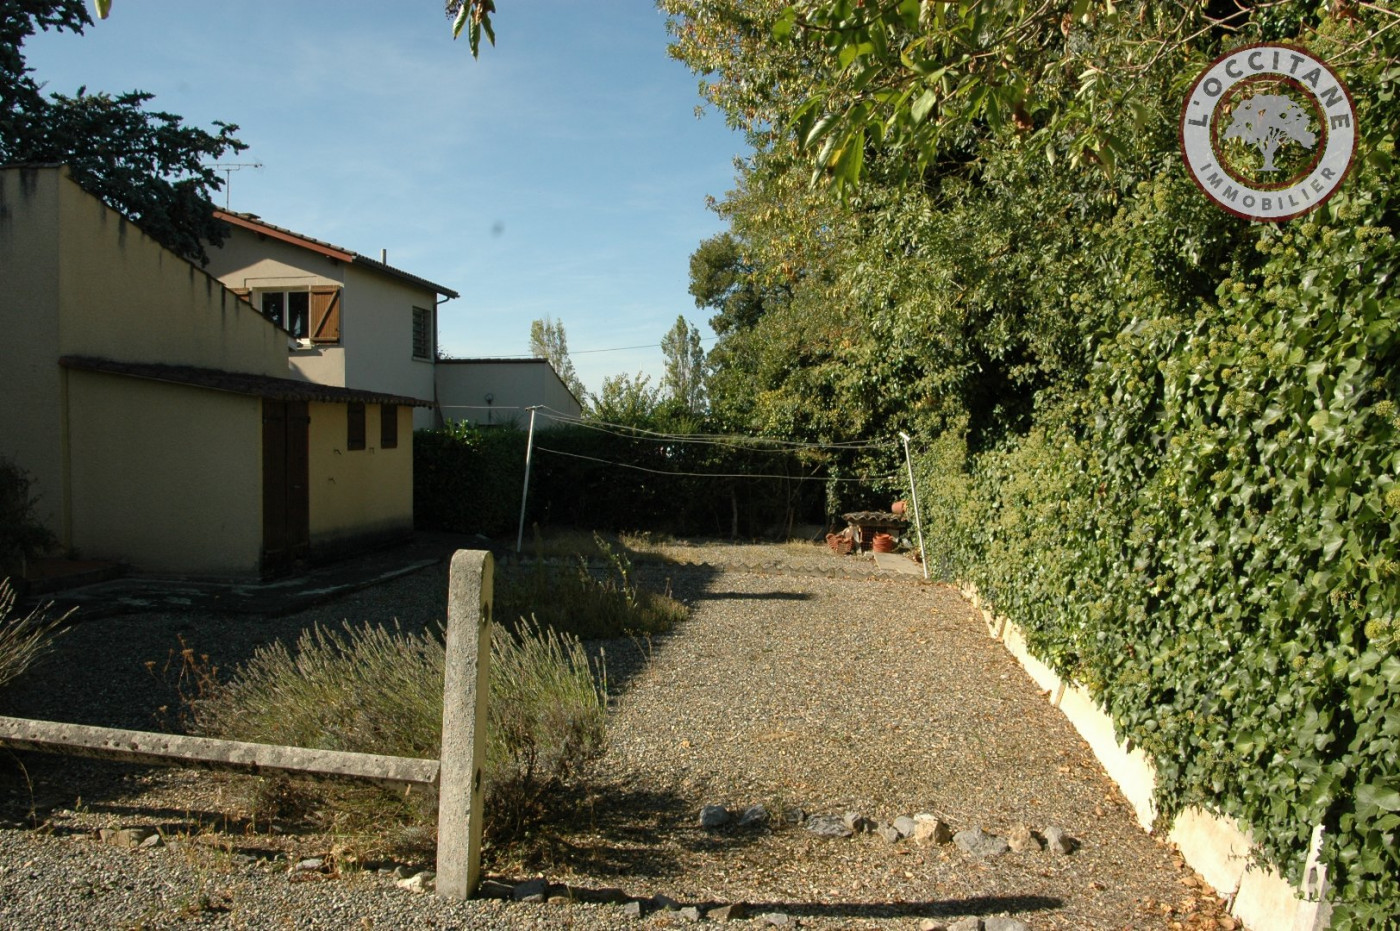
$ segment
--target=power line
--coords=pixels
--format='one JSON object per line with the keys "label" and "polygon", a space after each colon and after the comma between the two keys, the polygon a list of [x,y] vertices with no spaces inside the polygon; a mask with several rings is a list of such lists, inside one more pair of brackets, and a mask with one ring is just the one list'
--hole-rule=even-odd
{"label": "power line", "polygon": [[[660,349],[660,342],[621,347],[604,348],[580,350],[568,350],[567,355],[571,357],[575,355],[637,350],[642,349]],[[491,358],[513,359],[518,358],[543,358],[533,353],[499,354]],[[713,341],[719,338],[718,336],[706,336],[701,338],[701,342]]]}
{"label": "power line", "polygon": [[[878,443],[855,441],[840,443],[816,443],[764,437],[752,437],[712,434],[672,434],[649,430],[644,428],[592,419],[585,420],[545,406],[541,409],[553,420],[624,438],[645,438],[668,442],[718,446],[760,452],[786,452],[808,450],[862,451],[867,450],[889,450],[893,442]],[[764,444],[778,447],[772,450],[757,448]]]}
{"label": "power line", "polygon": [[837,478],[818,476],[797,476],[782,474],[738,473],[701,473],[654,469],[629,463],[621,463],[590,456],[558,450],[536,445],[535,450],[571,458],[658,475],[678,477],[783,479],[791,481],[809,481],[867,483],[898,478],[898,472],[887,475],[862,478]]}

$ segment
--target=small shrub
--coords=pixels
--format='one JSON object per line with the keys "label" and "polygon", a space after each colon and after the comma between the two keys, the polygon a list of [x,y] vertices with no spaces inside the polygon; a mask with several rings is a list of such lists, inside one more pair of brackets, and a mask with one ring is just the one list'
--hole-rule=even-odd
{"label": "small shrub", "polygon": [[0,581],[0,689],[17,678],[37,659],[49,649],[58,627],[71,615],[71,611],[57,617],[49,617],[43,606],[21,616],[14,612],[15,595],[7,578]]}
{"label": "small shrub", "polygon": [[[427,758],[439,757],[444,653],[441,640],[429,632],[414,634],[378,626],[345,624],[340,632],[318,627],[303,633],[291,651],[281,642],[263,646],[218,692],[198,700],[192,711],[197,731],[214,736],[293,746]],[[513,633],[498,630],[492,640],[492,676],[486,772],[487,834],[501,842],[512,839],[536,819],[545,795],[577,774],[579,767],[602,750],[606,698],[577,639],[522,622]],[[427,826],[435,824],[436,798],[354,785],[322,787],[339,811],[334,815],[317,812],[311,820],[333,821],[337,829],[383,831],[392,821],[400,836],[421,836]]]}
{"label": "small shrub", "polygon": [[442,699],[443,648],[431,634],[412,635],[377,625],[354,626],[346,622],[340,631],[318,626],[302,633],[291,650],[279,640],[259,648],[224,687],[193,704],[193,718],[198,731],[217,736],[291,746],[431,758],[438,753]]}
{"label": "small shrub", "polygon": [[593,547],[605,558],[606,566],[600,573],[581,555],[572,573],[539,561],[530,565],[503,568],[495,613],[507,623],[530,616],[539,624],[587,640],[665,633],[686,616],[686,608],[667,593],[646,592],[637,585],[629,557],[595,534]]}
{"label": "small shrub", "polygon": [[518,837],[539,817],[544,796],[577,778],[581,766],[601,754],[605,740],[606,701],[601,664],[598,679],[592,674],[590,661],[577,638],[522,619],[512,634],[498,633],[492,643],[491,700],[488,708],[491,733],[487,763],[487,793],[500,810],[488,816],[488,825],[496,838]]}
{"label": "small shrub", "polygon": [[21,569],[24,561],[55,546],[57,542],[52,533],[37,520],[34,511],[38,500],[31,492],[31,480],[28,473],[3,457],[0,457],[0,575]]}

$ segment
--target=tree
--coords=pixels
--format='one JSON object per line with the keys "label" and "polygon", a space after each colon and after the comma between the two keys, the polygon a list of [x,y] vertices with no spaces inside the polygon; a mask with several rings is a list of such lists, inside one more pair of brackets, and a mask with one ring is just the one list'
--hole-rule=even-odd
{"label": "tree", "polygon": [[768,308],[784,299],[789,291],[784,283],[768,288],[757,277],[758,268],[745,258],[743,244],[733,232],[724,232],[702,241],[690,258],[689,264],[690,278],[689,293],[694,297],[697,308],[707,308],[716,312],[709,322],[716,333],[722,336],[731,331],[753,326]]}
{"label": "tree", "polygon": [[115,96],[78,89],[74,96],[55,94],[46,97],[25,63],[21,45],[37,29],[57,29],[80,33],[92,22],[81,0],[37,0],[21,3],[7,2],[0,11],[0,162],[67,163],[74,181],[128,218],[164,247],[192,261],[206,263],[205,244],[219,245],[227,235],[225,226],[214,219],[210,193],[224,184],[211,163],[225,154],[242,151],[246,146],[234,136],[237,126],[216,121],[212,132],[184,125],[180,116],[145,109],[152,95],[135,90]]}
{"label": "tree", "polygon": [[635,377],[622,374],[605,378],[599,393],[590,397],[589,416],[597,420],[611,424],[648,429],[652,427],[662,401],[660,388],[650,386],[650,377],[639,372]]}
{"label": "tree", "polygon": [[548,317],[534,320],[531,325],[530,336],[530,351],[534,357],[546,359],[577,400],[583,401],[588,397],[588,393],[578,376],[568,353],[566,334],[562,322]]}
{"label": "tree", "polygon": [[1264,160],[1258,171],[1273,172],[1278,170],[1273,161],[1280,146],[1288,140],[1310,149],[1316,144],[1317,137],[1310,127],[1310,117],[1294,99],[1284,94],[1258,94],[1241,101],[1235,110],[1230,125],[1223,134],[1225,140],[1237,139],[1258,149]]}
{"label": "tree", "polygon": [[675,325],[662,339],[661,347],[665,360],[665,370],[662,381],[662,388],[671,400],[692,413],[702,413],[706,399],[706,362],[699,329],[690,325],[683,315],[678,315]]}
{"label": "tree", "polygon": [[[483,34],[493,46],[496,39],[490,16],[495,12],[495,0],[447,0],[445,7],[447,15],[453,22],[452,29],[453,39],[458,38],[465,28],[468,35],[468,43],[473,58],[478,57],[481,38]],[[93,6],[99,18],[106,19],[110,14],[111,0],[93,0]],[[72,0],[71,5],[81,6],[81,0]]]}

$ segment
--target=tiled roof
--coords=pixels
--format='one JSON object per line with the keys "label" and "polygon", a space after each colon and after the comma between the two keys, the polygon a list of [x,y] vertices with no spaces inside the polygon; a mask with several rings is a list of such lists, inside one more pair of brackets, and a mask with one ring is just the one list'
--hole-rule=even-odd
{"label": "tiled roof", "polygon": [[460,294],[450,289],[405,271],[342,247],[266,222],[254,214],[232,212],[216,209],[213,216],[225,222],[287,242],[334,259],[369,268],[427,289],[449,298],[458,298]]}
{"label": "tiled roof", "polygon": [[226,371],[192,366],[151,363],[127,362],[84,356],[64,356],[59,359],[60,366],[71,369],[137,378],[275,400],[341,403],[354,402],[424,407],[431,407],[433,402],[400,395],[318,384],[294,379]]}
{"label": "tiled roof", "polygon": [[491,357],[469,358],[441,358],[436,360],[436,364],[471,364],[475,365],[484,364],[550,364],[547,358],[533,357]]}

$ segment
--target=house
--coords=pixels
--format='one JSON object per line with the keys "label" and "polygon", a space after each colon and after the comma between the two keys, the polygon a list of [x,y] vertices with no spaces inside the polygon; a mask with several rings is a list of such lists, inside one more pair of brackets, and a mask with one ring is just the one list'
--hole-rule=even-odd
{"label": "house", "polygon": [[[388,265],[383,255],[378,261],[344,248],[268,223],[252,214],[216,211],[216,216],[230,226],[230,236],[220,248],[210,248],[207,271],[273,321],[287,329],[296,340],[291,355],[292,368],[311,382],[409,396],[429,406],[434,399],[434,368],[439,300],[459,297],[455,291]],[[425,405],[414,414],[415,429],[435,426],[431,408]]]}
{"label": "house", "polygon": [[69,555],[123,562],[143,571],[196,575],[252,575],[412,531],[412,410],[425,403],[419,394],[356,390],[311,382],[300,376],[289,357],[289,333],[199,268],[169,252],[77,185],[60,166],[0,167],[0,394],[0,452],[29,473],[39,500],[38,515]]}
{"label": "house", "polygon": [[[582,415],[581,404],[546,359],[479,358],[475,359],[439,359],[436,368],[436,389],[438,408],[443,422],[464,421],[481,426],[515,425],[523,428],[529,419],[528,408],[538,405],[547,408],[553,413],[576,419]],[[551,417],[537,418],[536,429],[546,429],[557,422]]]}

